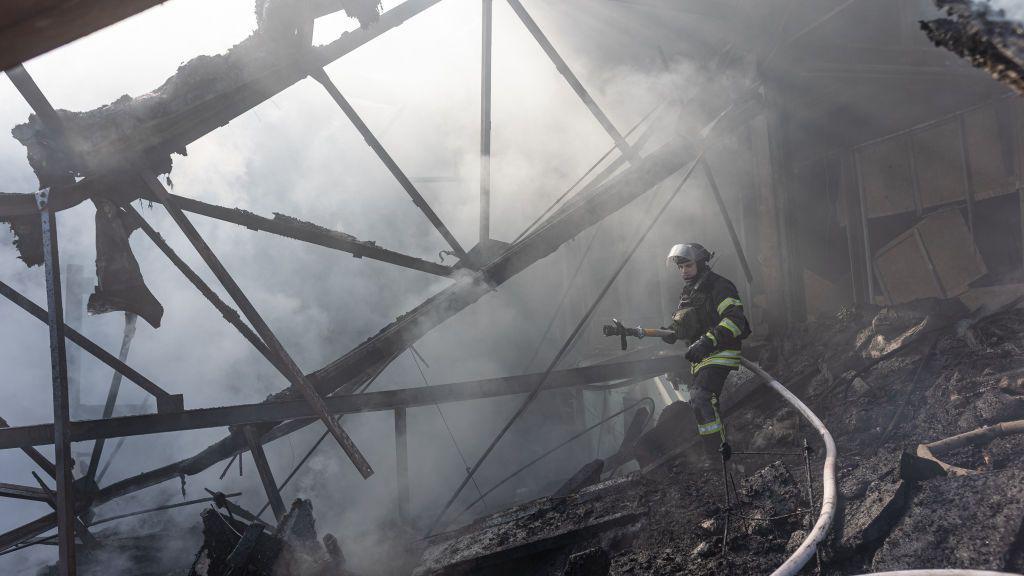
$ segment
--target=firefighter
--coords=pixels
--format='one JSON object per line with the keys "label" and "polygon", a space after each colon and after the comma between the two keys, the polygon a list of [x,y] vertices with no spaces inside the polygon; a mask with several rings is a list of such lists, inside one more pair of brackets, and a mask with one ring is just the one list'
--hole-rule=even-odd
{"label": "firefighter", "polygon": [[[725,431],[718,407],[718,400],[730,372],[738,369],[740,363],[741,343],[751,332],[737,289],[732,282],[711,270],[710,261],[714,255],[698,243],[673,245],[667,257],[668,265],[677,267],[685,285],[670,327],[674,334],[663,338],[666,343],[673,344],[682,340],[688,347],[685,357],[690,363],[693,377],[690,404],[695,416],[705,455],[712,457],[721,449],[727,449]],[[678,376],[669,375],[670,381],[679,382]]]}

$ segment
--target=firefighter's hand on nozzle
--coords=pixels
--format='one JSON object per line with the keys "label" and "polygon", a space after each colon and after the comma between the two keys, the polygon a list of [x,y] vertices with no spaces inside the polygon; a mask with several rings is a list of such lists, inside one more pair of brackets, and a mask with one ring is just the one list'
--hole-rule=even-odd
{"label": "firefighter's hand on nozzle", "polygon": [[[664,342],[671,345],[676,343],[678,339],[677,335],[674,332],[673,334],[660,337]],[[671,330],[670,328],[660,327],[663,330]]]}
{"label": "firefighter's hand on nozzle", "polygon": [[690,345],[685,355],[685,358],[692,363],[698,363],[714,352],[715,346],[707,336],[703,336]]}

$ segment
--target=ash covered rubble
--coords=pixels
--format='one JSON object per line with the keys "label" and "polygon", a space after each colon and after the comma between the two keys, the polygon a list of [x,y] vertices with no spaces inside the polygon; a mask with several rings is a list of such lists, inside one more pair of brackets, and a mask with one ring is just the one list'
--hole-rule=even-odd
{"label": "ash covered rubble", "polygon": [[[747,352],[810,406],[832,432],[838,447],[838,511],[820,554],[823,574],[845,574],[916,568],[968,568],[1021,572],[1024,562],[1024,433],[1024,388],[1024,313],[1019,298],[1001,297],[972,312],[960,300],[922,300],[899,306],[842,311],[835,317],[796,326],[783,336],[759,343]],[[732,455],[728,504],[722,470],[696,467],[696,445],[689,445],[693,423],[689,410],[670,405],[634,444],[628,441],[614,456],[590,463],[551,496],[525,502],[429,539],[416,575],[500,574],[575,575],[770,573],[799,546],[820,511],[823,447],[815,432],[787,404],[743,371],[728,383],[722,402],[733,451],[788,453],[794,456]],[[1005,422],[1004,433],[985,432],[979,440],[924,458],[918,446]],[[802,454],[805,438],[810,444],[810,485],[816,501],[809,506],[807,474]],[[616,466],[636,457],[638,471],[614,475]]]}
{"label": "ash covered rubble", "polygon": [[[217,502],[200,513],[200,524],[171,530],[165,524],[159,531],[125,535],[115,529],[97,534],[102,537],[101,545],[84,549],[78,573],[84,576],[119,573],[143,576],[358,576],[346,567],[346,558],[338,541],[331,533],[318,538],[311,500],[296,499],[276,527],[264,523],[248,512],[219,495]],[[50,566],[38,572],[38,576],[49,576],[57,574],[56,566]]]}
{"label": "ash covered rubble", "polygon": [[[139,315],[154,327],[159,327],[164,309],[146,284],[128,240],[136,227],[120,208],[138,199],[154,200],[131,166],[131,154],[158,175],[171,173],[173,152],[186,156],[187,145],[305,76],[311,62],[318,57],[317,47],[311,47],[314,19],[342,9],[365,28],[379,20],[380,0],[254,0],[258,29],[223,54],[198,56],[185,63],[157,89],[136,97],[125,95],[111,103],[89,111],[56,110],[56,122],[31,113],[27,121],[12,128],[12,134],[26,149],[28,161],[41,187],[63,190],[71,206],[88,198],[96,206],[96,267],[98,284],[87,305],[91,315],[120,310]],[[12,231],[20,258],[30,267],[43,263],[40,221],[33,213],[0,218]],[[0,201],[13,205],[24,199],[17,194],[0,193]]]}

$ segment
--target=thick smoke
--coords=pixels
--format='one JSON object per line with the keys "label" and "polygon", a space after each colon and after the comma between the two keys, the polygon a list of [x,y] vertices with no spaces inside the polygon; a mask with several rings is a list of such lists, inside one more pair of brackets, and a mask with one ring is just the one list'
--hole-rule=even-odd
{"label": "thick smoke", "polygon": [[[265,214],[282,212],[432,261],[447,247],[319,85],[307,79],[190,146],[187,156],[174,156],[174,193]],[[480,13],[477,3],[444,2],[328,67],[327,71],[467,250],[477,242]],[[450,281],[197,217],[191,218],[304,370],[310,371],[343,354]],[[496,1],[494,31],[493,238],[509,241],[611,146],[611,141],[505,4]],[[669,189],[665,185],[601,224],[582,272],[547,341],[537,342],[593,233],[589,231],[427,336],[417,346],[431,365],[424,371],[431,384],[542,370]],[[214,5],[196,0],[175,0],[26,64],[57,109],[88,110],[127,93],[136,96],[160,84],[182,62],[197,54],[222,52],[256,27],[249,0]],[[132,244],[147,281],[167,310],[160,330],[140,325],[128,362],[168,390],[184,393],[187,408],[257,402],[287,385],[144,238],[135,234]],[[659,103],[683,99],[703,85],[741,85],[729,75],[707,75],[701,62],[658,50],[675,44],[674,38],[635,37],[636,24],[623,25],[614,12],[575,22],[563,7],[534,1],[527,6],[622,132]],[[393,423],[390,413],[347,416],[342,421],[378,472],[365,482],[329,440],[285,490],[285,498],[312,497],[320,531],[337,533],[356,569],[372,573],[391,544],[395,490]],[[695,178],[605,301],[572,362],[584,357],[603,318],[629,310],[637,315],[670,307],[675,284],[666,271],[661,284],[633,291],[630,280],[663,265],[667,245],[696,238],[720,247],[722,269],[736,276],[735,260],[715,212],[708,212],[703,181]],[[51,420],[46,327],[8,303],[0,301],[3,413],[13,426]],[[409,411],[413,513],[431,518],[461,478],[465,466],[434,406]],[[219,429],[127,439],[104,484],[194,453],[225,432]],[[452,435],[471,465],[520,399],[442,405]],[[84,266],[87,288],[94,282],[92,207],[86,204],[58,215],[63,263]],[[477,476],[482,489],[574,430],[554,427],[537,436],[507,438]],[[203,488],[245,492],[239,502],[253,510],[265,503],[252,460],[245,456],[243,479],[234,466],[221,481],[219,466],[186,481],[188,499],[205,495]],[[5,232],[0,233],[0,277],[39,303],[45,302],[41,269],[22,266]],[[31,192],[37,187],[21,147],[11,138],[0,138],[0,181],[8,192]],[[319,423],[267,447],[279,482],[322,432]],[[100,517],[182,499],[182,487],[174,481],[101,507]],[[139,210],[212,286],[216,283],[161,207]],[[101,405],[111,375],[102,365],[83,355],[78,379],[84,405]],[[577,464],[569,457],[522,477],[503,497],[529,497]],[[86,318],[81,330],[110,351],[119,344],[122,317],[111,314]],[[416,387],[424,384],[407,354],[383,372],[372,389]],[[0,572],[21,573],[55,557],[51,548],[38,547],[0,558]],[[0,81],[4,131],[26,119],[30,111],[7,81]],[[0,451],[1,481],[31,484],[27,460],[18,451]],[[45,506],[3,500],[4,530],[48,512]],[[193,507],[178,513],[144,517],[120,527],[164,528],[172,518],[191,526],[199,515]],[[680,118],[671,106],[660,113],[652,145],[671,137]],[[327,41],[355,22],[333,19],[318,23],[317,41]],[[146,396],[125,381],[119,404],[139,408]],[[719,161],[723,189],[743,181],[744,174]],[[702,114],[682,115],[683,125],[699,125]],[[82,443],[74,449],[86,461],[91,444]],[[618,47],[614,59],[594,44]],[[457,510],[477,493],[470,487]]]}
{"label": "thick smoke", "polygon": [[994,10],[1002,11],[1006,18],[1013,20],[1024,22],[1024,1],[1020,0],[986,0],[981,4],[986,4]]}

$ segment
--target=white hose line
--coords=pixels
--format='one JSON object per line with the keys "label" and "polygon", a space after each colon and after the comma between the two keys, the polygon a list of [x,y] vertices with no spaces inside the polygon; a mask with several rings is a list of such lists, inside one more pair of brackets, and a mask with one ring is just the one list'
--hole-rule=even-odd
{"label": "white hose line", "polygon": [[1022,576],[1017,573],[1000,572],[980,570],[956,569],[919,569],[917,570],[904,570],[898,571],[880,572],[862,575],[860,576]]}
{"label": "white hose line", "polygon": [[869,574],[861,574],[861,576],[1022,576],[1015,572],[992,572],[988,570],[937,570],[898,570],[891,572],[873,572]]}
{"label": "white hose line", "polygon": [[741,357],[741,365],[765,380],[766,384],[782,396],[786,401],[797,409],[815,428],[822,437],[826,447],[826,453],[823,471],[823,490],[821,511],[817,521],[811,531],[793,554],[773,572],[771,576],[794,576],[813,558],[818,545],[825,537],[834,517],[836,504],[836,484],[835,480],[836,448],[833,438],[820,420],[804,403],[770,375],[755,364]]}

